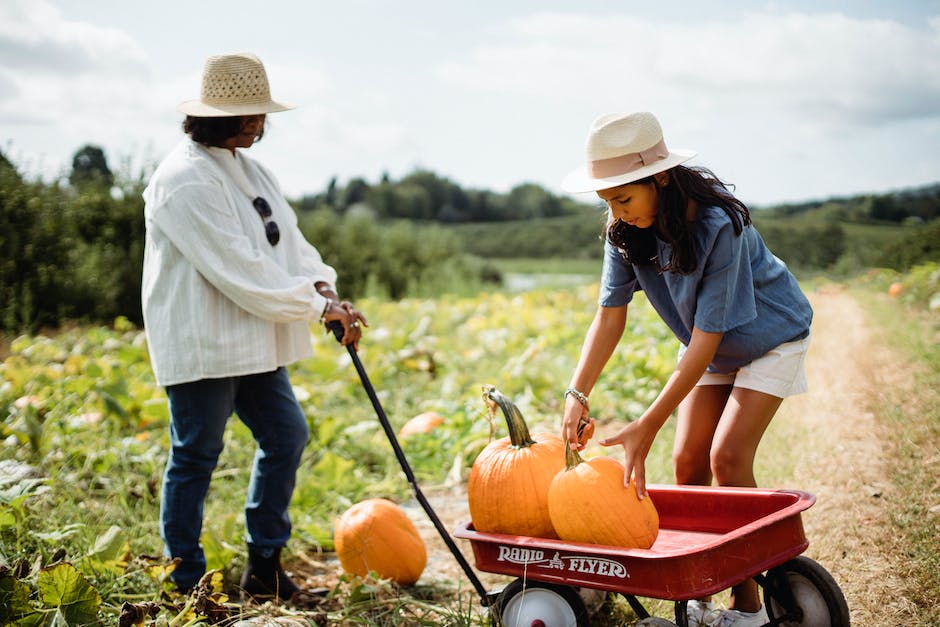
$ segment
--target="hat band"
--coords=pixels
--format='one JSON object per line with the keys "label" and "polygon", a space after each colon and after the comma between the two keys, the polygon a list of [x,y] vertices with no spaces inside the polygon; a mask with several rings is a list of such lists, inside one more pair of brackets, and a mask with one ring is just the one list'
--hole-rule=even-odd
{"label": "hat band", "polygon": [[587,173],[594,178],[606,178],[631,172],[668,157],[669,152],[663,139],[647,149],[639,152],[626,154],[611,158],[587,161]]}

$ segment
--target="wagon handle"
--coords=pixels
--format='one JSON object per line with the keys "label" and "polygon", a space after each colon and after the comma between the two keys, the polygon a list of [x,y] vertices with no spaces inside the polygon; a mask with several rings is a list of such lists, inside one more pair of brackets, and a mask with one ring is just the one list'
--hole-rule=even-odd
{"label": "wagon handle", "polygon": [[[480,598],[483,606],[488,606],[490,602],[486,589],[456,545],[429,503],[418,485],[412,469],[400,445],[388,418],[378,398],[374,388],[363,366],[356,349],[351,343],[346,346],[363,386],[370,400],[398,461],[418,501],[434,525],[444,542],[467,576]],[[343,325],[337,320],[327,323],[328,328],[334,335],[338,342],[342,340],[344,333]]]}

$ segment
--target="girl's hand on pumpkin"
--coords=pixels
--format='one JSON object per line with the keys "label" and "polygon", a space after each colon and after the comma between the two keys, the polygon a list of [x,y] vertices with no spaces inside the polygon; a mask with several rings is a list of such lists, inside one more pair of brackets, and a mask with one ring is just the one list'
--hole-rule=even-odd
{"label": "girl's hand on pumpkin", "polygon": [[599,441],[601,445],[606,447],[618,445],[623,446],[625,453],[624,476],[624,486],[629,487],[631,477],[633,478],[638,498],[642,499],[646,497],[645,470],[645,460],[655,436],[655,432],[649,433],[640,420],[630,423],[613,436]]}
{"label": "girl's hand on pumpkin", "polygon": [[566,404],[561,436],[563,441],[567,442],[572,450],[578,451],[583,450],[594,433],[594,419],[588,416],[588,410],[575,400],[568,396]]}

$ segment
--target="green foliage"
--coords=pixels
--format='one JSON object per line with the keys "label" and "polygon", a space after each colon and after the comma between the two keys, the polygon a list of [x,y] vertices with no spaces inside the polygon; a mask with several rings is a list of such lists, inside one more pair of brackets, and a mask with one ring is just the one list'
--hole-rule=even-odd
{"label": "green foliage", "polygon": [[80,192],[59,186],[24,181],[12,168],[0,168],[0,329],[10,331],[33,330],[46,326],[57,326],[67,320],[100,321],[124,315],[136,322],[140,321],[140,272],[143,250],[143,220],[140,197],[141,181],[122,182],[120,187],[111,188],[86,184]]}
{"label": "green foliage", "polygon": [[843,198],[831,198],[826,200],[797,203],[788,203],[764,208],[760,210],[775,217],[792,217],[814,213],[819,217],[829,220],[848,222],[867,223],[889,222],[900,223],[912,218],[922,223],[940,217],[940,183],[911,189],[879,194],[869,194]]}
{"label": "green foliage", "polygon": [[[358,177],[341,186],[334,178],[324,192],[295,202],[302,230],[337,270],[342,295],[357,299],[367,295],[395,298],[471,293],[501,284],[503,277],[493,259],[600,259],[604,212],[571,198],[555,196],[538,185],[524,182],[504,194],[466,188],[427,170],[417,170],[394,182],[387,174],[375,184]],[[69,185],[24,180],[5,157],[0,158],[0,332],[15,333],[59,326],[69,321],[103,323],[120,316],[141,324],[140,293],[144,230],[142,193],[146,176],[111,171],[100,148],[89,145],[77,150]],[[849,276],[878,265],[903,270],[915,264],[937,259],[938,225],[921,223],[938,215],[940,184],[896,193],[781,206],[754,212],[755,221],[773,251],[797,270]]]}
{"label": "green foliage", "polygon": [[353,178],[344,187],[338,186],[334,177],[326,191],[321,194],[303,197],[297,205],[301,212],[327,208],[342,214],[364,206],[376,217],[448,223],[486,222],[547,218],[583,212],[585,207],[582,203],[552,194],[538,184],[526,183],[518,185],[504,195],[484,190],[465,190],[455,183],[428,170],[418,169],[395,182],[386,175],[374,186],[361,178]]}
{"label": "green foliage", "polygon": [[940,217],[922,227],[918,228],[901,239],[881,250],[876,265],[893,268],[900,271],[906,271],[919,264],[940,261]]}
{"label": "green foliage", "polygon": [[[62,325],[70,321],[101,323],[122,316],[139,325],[142,321],[140,293],[145,231],[142,194],[146,177],[121,174],[113,178],[100,150],[88,145],[77,154],[72,187],[25,181],[8,161],[0,162],[0,332],[15,333]],[[341,216],[328,207],[301,213],[301,228],[319,248],[326,262],[336,267],[343,295],[355,299],[370,293],[396,298],[460,291],[466,293],[500,280],[496,267],[465,255],[460,240],[439,228],[391,220],[377,221],[365,201],[371,193],[368,184],[362,181],[331,194],[356,203]],[[425,189],[415,183],[390,189],[405,215],[417,206],[411,194],[426,194]]]}
{"label": "green foliage", "polygon": [[306,238],[315,244],[322,255],[339,273],[338,286],[342,294],[351,296],[370,295],[398,299],[408,296],[423,296],[460,291],[467,293],[478,290],[483,283],[499,281],[499,273],[494,267],[463,255],[463,243],[452,233],[438,226],[399,220],[379,222],[366,213],[354,213],[341,217],[331,210],[326,208],[299,215],[299,225]]}
{"label": "green foliage", "polygon": [[935,313],[940,311],[940,262],[929,262],[914,267],[905,273],[900,273],[890,269],[873,269],[854,279],[852,285],[872,293],[889,294],[893,285],[899,292],[892,295],[898,301],[917,309]]}
{"label": "green foliage", "polygon": [[467,252],[485,258],[530,258],[601,259],[603,251],[602,233],[605,221],[605,213],[592,208],[582,210],[580,214],[561,217],[489,223],[476,223],[456,225],[448,228],[463,242]]}
{"label": "green foliage", "polygon": [[[852,281],[850,285],[893,348],[911,357],[911,367],[903,373],[904,379],[913,380],[912,388],[919,391],[916,395],[890,390],[879,394],[878,403],[873,409],[892,435],[893,445],[888,474],[896,494],[903,495],[891,510],[892,530],[902,548],[908,586],[906,596],[917,600],[919,625],[940,625],[940,555],[938,551],[937,498],[938,474],[929,470],[940,458],[940,397],[936,384],[940,379],[940,263],[933,262],[914,267],[909,273],[901,274],[888,270],[874,270]],[[888,288],[893,283],[902,286],[901,293],[893,298],[887,296]]]}
{"label": "green foliage", "polygon": [[[113,327],[75,327],[51,337],[41,335],[17,337],[0,367],[0,460],[9,483],[0,483],[0,544],[3,563],[22,566],[0,573],[0,595],[25,599],[30,611],[56,613],[61,605],[39,595],[39,570],[63,562],[60,551],[101,598],[98,613],[112,623],[123,600],[159,601],[170,588],[166,580],[173,565],[158,556],[162,547],[157,528],[160,479],[167,455],[168,415],[166,396],[153,379],[143,333],[123,319]],[[396,432],[417,413],[436,410],[446,421],[429,433],[405,437],[400,442],[424,490],[464,484],[472,463],[492,435],[480,386],[495,383],[520,406],[533,430],[557,430],[563,400],[560,391],[576,362],[578,349],[595,307],[596,285],[582,288],[511,295],[496,293],[471,298],[407,299],[397,302],[364,299],[360,304],[371,323],[359,352]],[[332,522],[348,505],[368,497],[388,497],[402,504],[411,492],[344,350],[329,336],[314,328],[314,356],[290,367],[292,382],[312,428],[291,510],[295,531],[293,549],[332,547]],[[638,413],[654,396],[674,364],[675,341],[640,296],[631,308],[630,335],[591,397],[599,423]],[[244,557],[243,500],[255,448],[248,428],[233,419],[208,501],[202,540],[210,562],[232,586]],[[357,596],[359,617],[375,611],[413,625],[408,617],[420,615],[467,624],[453,618],[453,589],[447,590],[445,606],[395,590],[394,602],[388,601],[388,588],[378,587],[371,605]],[[668,433],[655,442],[647,469],[651,481],[667,481],[671,473]],[[76,611],[94,597],[80,580],[75,583]],[[345,620],[350,603],[340,597],[334,618]],[[351,583],[341,593],[360,594],[364,589]],[[36,425],[30,437],[23,418],[29,415]],[[497,423],[495,437],[505,435],[505,427]],[[591,454],[609,454],[599,447]]]}
{"label": "green foliage", "polygon": [[798,227],[773,225],[765,227],[755,223],[763,239],[770,249],[793,268],[802,269],[824,269],[832,267],[846,251],[846,235],[844,229],[837,223],[827,223]]}

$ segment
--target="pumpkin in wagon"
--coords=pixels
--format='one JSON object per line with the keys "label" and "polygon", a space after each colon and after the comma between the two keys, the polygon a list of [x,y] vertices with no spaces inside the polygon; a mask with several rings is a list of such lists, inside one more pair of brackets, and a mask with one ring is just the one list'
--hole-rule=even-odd
{"label": "pumpkin in wagon", "polygon": [[548,488],[553,478],[564,466],[564,443],[558,434],[544,432],[530,433],[521,412],[513,402],[490,384],[483,388],[483,396],[492,417],[498,407],[503,412],[509,432],[508,436],[489,443],[474,461],[468,481],[468,501],[471,518],[475,529],[483,532],[553,538],[557,538],[548,510]]}
{"label": "pumpkin in wagon", "polygon": [[557,474],[549,487],[548,503],[551,520],[560,540],[633,548],[650,549],[658,534],[659,528],[658,512],[649,496],[641,500],[637,497],[635,484],[632,479],[628,487],[623,486],[624,466],[611,457],[597,457],[584,461],[578,453],[565,445],[566,467]]}
{"label": "pumpkin in wagon", "polygon": [[425,545],[413,523],[396,504],[386,499],[375,498],[362,501],[347,509],[337,520],[334,526],[334,542],[336,553],[345,572],[365,577],[372,571],[384,579],[390,579],[401,585],[412,585],[419,579],[426,565],[427,553]]}

